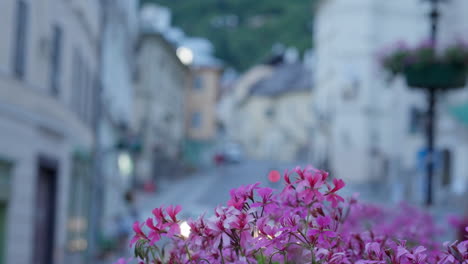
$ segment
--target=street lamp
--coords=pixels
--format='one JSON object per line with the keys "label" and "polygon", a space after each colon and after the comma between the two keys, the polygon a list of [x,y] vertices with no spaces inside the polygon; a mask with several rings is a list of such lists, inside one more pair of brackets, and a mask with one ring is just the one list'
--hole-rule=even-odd
{"label": "street lamp", "polygon": [[[446,48],[442,54],[436,49],[439,17],[439,3],[449,1],[447,0],[423,0],[430,3],[430,10],[428,14],[430,25],[430,43],[425,43],[418,48],[410,50],[405,48],[400,48],[385,56],[382,62],[384,67],[392,73],[392,75],[401,74],[405,77],[408,87],[425,90],[427,97],[427,111],[425,120],[426,130],[426,152],[425,156],[426,166],[426,190],[425,205],[430,206],[433,202],[433,194],[432,190],[435,166],[435,126],[436,118],[435,114],[437,105],[436,96],[441,92],[461,88],[466,86],[468,65],[465,61],[464,53],[467,48],[461,48],[457,45]],[[458,50],[462,50],[461,54]],[[445,54],[453,54],[448,56]]]}
{"label": "street lamp", "polygon": [[[434,173],[435,165],[434,167],[435,159],[434,161],[435,153],[434,147],[435,143],[435,128],[436,94],[437,90],[433,87],[424,87],[427,91],[427,95],[428,107],[426,121],[426,133],[427,155],[427,188],[425,200],[426,205],[429,206],[433,203],[433,196],[432,194]],[[438,25],[440,14],[438,7],[439,2],[444,2],[447,0],[424,0],[430,2],[430,11],[428,15],[430,22],[430,39],[435,50],[436,50],[436,45],[438,29]]]}
{"label": "street lamp", "polygon": [[142,147],[141,137],[128,134],[126,131],[115,144],[111,150],[112,152],[117,151],[117,164],[119,171],[121,175],[127,178],[131,177],[133,187],[136,187],[137,181],[135,171],[135,159],[138,154],[142,152]]}
{"label": "street lamp", "polygon": [[126,178],[127,179],[132,175],[133,171],[133,161],[131,156],[129,152],[125,151],[123,151],[118,154],[117,163],[120,174]]}

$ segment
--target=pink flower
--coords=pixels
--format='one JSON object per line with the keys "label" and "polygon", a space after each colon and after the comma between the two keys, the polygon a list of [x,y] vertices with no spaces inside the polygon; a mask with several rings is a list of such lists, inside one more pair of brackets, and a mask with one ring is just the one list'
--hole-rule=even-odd
{"label": "pink flower", "polygon": [[290,180],[289,172],[286,170],[283,177],[284,177],[284,179],[287,185],[290,186],[292,184]]}
{"label": "pink flower", "polygon": [[150,241],[150,245],[152,245],[156,242],[160,240],[163,227],[161,223],[159,223],[159,227],[156,227],[153,223],[153,219],[149,218],[146,221],[146,225],[149,229],[150,227],[150,233],[149,231],[148,237]]}
{"label": "pink flower", "polygon": [[265,203],[269,202],[271,197],[272,197],[273,189],[267,187],[265,188],[259,188],[257,191],[259,195],[262,199],[262,203],[267,204]]}
{"label": "pink flower", "polygon": [[178,205],[174,207],[171,205],[166,208],[166,211],[169,216],[172,220],[173,222],[177,222],[177,220],[176,216],[181,210],[182,209],[180,205]]}
{"label": "pink flower", "polygon": [[120,258],[113,264],[126,264],[130,263],[131,259],[129,258],[130,259]]}
{"label": "pink flower", "polygon": [[331,228],[332,219],[328,216],[320,216],[316,218],[316,222],[317,226],[313,228],[310,229],[307,234],[310,237],[315,240],[316,239],[322,245],[329,246],[330,244],[328,240],[331,238],[336,237],[337,235]]}
{"label": "pink flower", "polygon": [[345,185],[344,181],[343,180],[333,179],[334,188],[331,189],[328,187],[330,189],[327,194],[326,195],[327,202],[328,201],[332,203],[332,207],[337,207],[340,202],[344,202],[346,200],[340,196],[334,193],[336,192],[343,188]]}
{"label": "pink flower", "polygon": [[167,231],[167,235],[168,237],[172,237],[176,235],[179,235],[181,231],[180,232],[180,227],[178,223],[171,223],[169,226],[169,230]]}
{"label": "pink flower", "polygon": [[[284,176],[285,186],[282,191],[276,192],[270,188],[260,188],[258,183],[244,186],[231,190],[231,198],[227,207],[220,206],[216,207],[213,216],[207,219],[202,216],[196,220],[187,220],[192,232],[188,238],[181,236],[177,215],[182,210],[180,206],[159,207],[153,210],[154,218],[149,218],[142,224],[135,222],[133,228],[135,233],[131,245],[142,239],[146,242],[138,244],[138,251],[150,263],[194,263],[198,262],[215,263],[257,263],[261,257],[264,263],[271,262],[339,264],[385,264],[389,263],[402,264],[452,264],[468,262],[468,241],[446,243],[443,248],[433,240],[439,235],[439,230],[429,214],[416,208],[403,204],[395,208],[385,208],[358,202],[356,196],[346,201],[336,193],[346,186],[342,180],[334,179],[330,185],[327,181],[328,173],[309,167],[302,169],[298,167],[293,170],[297,175],[293,181],[287,171]],[[166,236],[171,245],[161,248],[155,242]],[[141,230],[145,224],[148,230],[147,235]],[[121,259],[116,264],[126,264],[126,259]]]}
{"label": "pink flower", "polygon": [[327,201],[328,201],[332,203],[332,207],[336,208],[340,202],[344,202],[346,200],[340,196],[334,193],[329,193],[326,197]]}
{"label": "pink flower", "polygon": [[344,181],[340,179],[333,179],[334,188],[328,191],[332,193],[333,193],[338,191],[344,187],[345,185]]}
{"label": "pink flower", "polygon": [[166,222],[164,215],[163,208],[161,207],[159,208],[154,208],[152,212],[158,222]]}
{"label": "pink flower", "polygon": [[140,226],[140,224],[137,220],[133,225],[133,229],[135,233],[135,234],[130,243],[130,247],[132,247],[134,243],[141,239],[145,240],[149,240],[147,236],[145,235],[141,229],[144,225],[143,222]]}

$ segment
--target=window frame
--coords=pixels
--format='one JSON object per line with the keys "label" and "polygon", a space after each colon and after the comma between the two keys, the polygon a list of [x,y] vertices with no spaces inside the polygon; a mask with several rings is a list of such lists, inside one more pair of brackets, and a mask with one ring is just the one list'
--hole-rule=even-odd
{"label": "window frame", "polygon": [[190,127],[193,129],[199,129],[202,125],[202,113],[200,111],[196,111],[191,114],[190,125]]}
{"label": "window frame", "polygon": [[50,91],[54,96],[58,96],[60,91],[60,81],[62,53],[63,48],[64,36],[62,28],[59,24],[54,24],[52,27],[52,49],[50,55]]}
{"label": "window frame", "polygon": [[27,39],[28,35],[29,11],[29,7],[26,1],[22,0],[18,0],[16,3],[16,11],[14,19],[15,30],[13,32],[13,41],[12,64],[12,71],[15,77],[21,80],[25,78],[26,74],[27,62],[27,53],[28,43]]}

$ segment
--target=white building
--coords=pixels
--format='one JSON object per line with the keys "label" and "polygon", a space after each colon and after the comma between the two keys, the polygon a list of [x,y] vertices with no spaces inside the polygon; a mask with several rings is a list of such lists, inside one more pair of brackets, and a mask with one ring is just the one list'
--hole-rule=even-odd
{"label": "white building", "polygon": [[[390,180],[395,183],[402,183],[398,189],[404,191],[395,194],[398,199],[406,193],[421,193],[423,179],[417,156],[424,146],[424,128],[420,117],[426,108],[424,92],[408,89],[402,77],[390,82],[386,82],[386,76],[378,62],[377,55],[386,47],[402,40],[413,46],[429,37],[429,23],[427,19],[428,4],[420,1],[395,0],[389,1],[359,0],[355,1],[339,0],[330,0],[322,2],[317,12],[315,34],[316,59],[315,92],[313,99],[314,111],[319,119],[319,128],[313,132],[314,161],[320,166],[325,166],[337,177],[356,182]],[[438,107],[437,140],[436,145],[439,150],[447,149],[451,154],[451,164],[446,165],[445,172],[440,173],[435,183],[442,190],[449,189],[457,193],[466,191],[468,176],[467,160],[468,156],[468,142],[463,134],[467,130],[450,115],[447,108],[451,105],[468,99],[467,91],[459,91],[446,96],[442,96]],[[468,2],[461,0],[455,0],[441,5],[440,45],[461,36],[465,36],[468,29],[468,21],[463,11],[468,10]],[[442,187],[442,175],[451,172],[450,180]]]}
{"label": "white building", "polygon": [[135,72],[136,55],[135,50],[139,27],[138,12],[138,0],[111,0],[105,2],[106,7],[103,11],[102,54],[101,72],[102,80],[102,105],[99,126],[98,141],[100,153],[100,171],[102,183],[101,197],[103,201],[101,213],[101,225],[103,233],[101,235],[108,239],[117,241],[122,223],[130,221],[130,205],[125,199],[125,194],[131,190],[132,186],[133,169],[132,152],[130,148],[132,134],[131,127],[131,120],[133,116],[133,104],[134,86],[133,79]]}
{"label": "white building", "polygon": [[47,264],[54,263],[90,263],[86,253],[89,242],[91,192],[93,180],[91,161],[93,149],[99,78],[100,8],[99,1],[15,0],[0,1],[0,34],[2,38],[0,47],[0,263],[28,264],[33,263]]}
{"label": "white building", "polygon": [[312,97],[312,91],[311,72],[301,63],[286,63],[274,66],[266,65],[256,66],[241,76],[230,92],[224,95],[219,106],[219,115],[226,131],[227,139],[241,144],[247,155],[251,158],[264,160],[293,161],[304,160],[308,158],[310,133],[314,123],[314,117],[310,114]]}
{"label": "white building", "polygon": [[132,125],[133,129],[138,132],[144,147],[138,158],[136,166],[136,173],[139,179],[146,181],[159,176],[169,176],[176,172],[170,169],[177,169],[178,163],[181,159],[182,146],[185,135],[184,131],[185,113],[184,106],[189,68],[184,65],[176,54],[176,48],[158,31],[149,27],[143,27],[139,38],[137,50],[137,72],[134,96],[134,115]]}

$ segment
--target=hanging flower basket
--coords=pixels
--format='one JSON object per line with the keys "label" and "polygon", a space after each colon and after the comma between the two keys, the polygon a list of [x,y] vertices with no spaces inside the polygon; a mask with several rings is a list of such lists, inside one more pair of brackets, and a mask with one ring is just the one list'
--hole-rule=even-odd
{"label": "hanging flower basket", "polygon": [[394,76],[401,74],[404,76],[409,87],[416,88],[446,90],[464,87],[466,84],[468,72],[468,45],[462,42],[458,42],[441,50],[436,50],[432,42],[424,42],[415,48],[408,48],[405,44],[400,43],[394,48],[390,52],[386,52],[381,58],[382,66]]}
{"label": "hanging flower basket", "polygon": [[415,65],[409,65],[405,67],[403,74],[409,87],[418,88],[425,88],[443,90],[464,87],[467,79],[467,72],[465,68],[453,64],[435,63],[429,63],[431,64]]}

